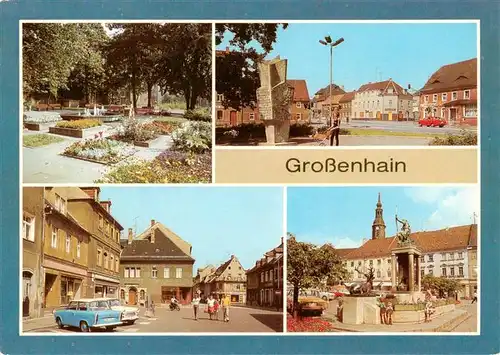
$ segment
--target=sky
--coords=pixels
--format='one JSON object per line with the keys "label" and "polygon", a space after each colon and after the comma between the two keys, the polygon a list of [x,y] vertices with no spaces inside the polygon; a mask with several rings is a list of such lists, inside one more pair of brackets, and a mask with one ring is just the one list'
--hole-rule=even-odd
{"label": "sky", "polygon": [[396,231],[395,213],[400,218],[407,219],[413,232],[425,230],[434,230],[472,223],[474,212],[478,217],[480,208],[479,201],[480,192],[478,187],[474,186],[456,187],[411,187],[398,186],[394,187],[288,187],[287,192],[287,231],[295,234],[298,240],[316,244],[331,243],[337,248],[345,248],[360,247],[364,238],[370,239],[372,224],[374,220],[378,195],[380,191],[383,211],[383,216],[386,226],[386,236],[393,236]]}
{"label": "sky", "polygon": [[[333,80],[335,84],[344,86],[345,91],[356,90],[363,84],[391,78],[406,89],[409,83],[413,89],[420,89],[431,75],[443,65],[477,57],[477,33],[476,24],[469,23],[423,24],[382,23],[372,24],[350,23],[329,23],[311,24],[291,23],[286,30],[279,30],[273,51],[268,55],[268,60],[280,55],[283,60],[288,58],[288,79],[306,79],[310,98],[319,89],[329,84],[330,57],[328,48],[318,42],[329,34],[334,41],[342,37],[346,40],[334,48],[333,63]],[[227,47],[230,36],[226,36],[219,49]],[[252,44],[260,50],[260,45]]]}
{"label": "sky", "polygon": [[256,260],[261,258],[265,252],[279,245],[283,234],[283,204],[282,187],[249,187],[245,188],[233,187],[153,187],[101,187],[100,200],[112,200],[111,213],[124,226],[123,238],[127,238],[128,228],[136,228],[138,235],[148,228],[152,219],[163,224],[192,245],[192,255],[196,260],[193,272],[196,273],[196,269],[210,264],[219,265],[226,261],[234,254],[240,261],[245,269],[253,268]]}

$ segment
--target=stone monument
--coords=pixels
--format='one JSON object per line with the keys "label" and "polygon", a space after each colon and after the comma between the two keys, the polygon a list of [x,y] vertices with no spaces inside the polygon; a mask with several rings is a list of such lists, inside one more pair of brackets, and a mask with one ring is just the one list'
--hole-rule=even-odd
{"label": "stone monument", "polygon": [[287,60],[278,57],[272,60],[259,63],[259,73],[261,86],[257,91],[257,95],[260,117],[265,126],[266,138],[266,145],[289,145],[294,144],[289,141],[290,124],[291,112],[290,112],[294,91],[293,87],[286,82],[287,74]]}
{"label": "stone monument", "polygon": [[393,289],[397,292],[408,293],[411,301],[413,293],[420,292],[421,286],[420,263],[420,258],[422,254],[420,250],[411,237],[411,228],[409,222],[404,219],[399,219],[396,214],[396,224],[400,223],[402,225],[401,230],[396,234],[397,243],[397,247],[392,250],[392,269],[391,280]]}

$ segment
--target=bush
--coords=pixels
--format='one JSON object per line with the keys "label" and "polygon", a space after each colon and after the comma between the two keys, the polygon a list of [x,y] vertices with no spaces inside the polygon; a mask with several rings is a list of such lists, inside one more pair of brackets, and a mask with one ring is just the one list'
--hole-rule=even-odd
{"label": "bush", "polygon": [[197,109],[193,110],[187,110],[184,115],[184,118],[191,121],[195,121],[212,122],[212,117],[210,111],[207,109]]}
{"label": "bush", "polygon": [[165,151],[152,161],[147,161],[137,160],[115,168],[109,172],[101,179],[95,183],[211,183],[211,178],[212,166],[210,153],[199,155],[173,151]]}
{"label": "bush", "polygon": [[210,123],[198,121],[189,121],[181,124],[181,126],[174,131],[173,131],[171,136],[174,144],[173,146],[174,150],[196,153],[202,153],[211,149],[212,143],[212,126]]}
{"label": "bush", "polygon": [[82,119],[80,120],[64,121],[60,121],[56,123],[56,127],[64,128],[79,129],[85,129],[94,127],[101,126],[101,124],[98,120],[92,119]]}
{"label": "bush", "polygon": [[117,129],[117,139],[128,142],[144,142],[158,137],[154,129],[150,123],[133,118],[127,118],[122,121],[121,125]]}
{"label": "bush", "polygon": [[314,127],[309,124],[292,124],[290,127],[290,137],[304,137],[313,135],[315,131]]}
{"label": "bush", "polygon": [[129,156],[133,155],[136,151],[134,147],[122,142],[110,139],[92,139],[90,140],[80,141],[72,144],[65,149],[64,154],[72,156],[90,159],[110,164],[118,162]]}
{"label": "bush", "polygon": [[180,123],[175,121],[171,122],[165,121],[160,121],[156,120],[151,123],[151,129],[155,131],[157,134],[166,135],[170,134],[176,129],[180,126]]}
{"label": "bush", "polygon": [[444,138],[439,137],[435,137],[428,145],[433,145],[444,146],[442,145],[451,146],[466,146],[477,145],[477,133],[465,130],[461,130],[459,134],[454,135],[452,134],[447,134]]}

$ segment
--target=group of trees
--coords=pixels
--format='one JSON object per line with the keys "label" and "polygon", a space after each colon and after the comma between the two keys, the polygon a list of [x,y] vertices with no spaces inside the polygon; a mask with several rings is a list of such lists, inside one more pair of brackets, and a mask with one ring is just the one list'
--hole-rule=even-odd
{"label": "group of trees", "polygon": [[[226,38],[230,38],[226,43],[235,49],[227,52],[221,53],[216,56],[216,92],[223,95],[222,105],[225,107],[232,107],[236,109],[247,106],[254,107],[256,100],[256,92],[260,85],[260,81],[258,71],[258,63],[262,61],[273,49],[273,45],[277,39],[277,33],[280,28],[287,29],[287,24],[258,23],[244,24],[225,24],[221,23],[216,25],[216,45],[221,45]],[[257,43],[261,47],[259,51],[255,46]]]}
{"label": "group of trees", "polygon": [[152,88],[158,84],[164,93],[180,95],[184,97],[187,109],[194,109],[197,99],[211,97],[212,47],[211,24],[161,24],[143,23],[111,24],[105,25],[97,23],[33,23],[23,25],[23,86],[25,98],[38,93],[46,93],[56,98],[61,91],[78,88],[83,94],[86,101],[91,101],[95,95],[105,93],[111,96],[124,88],[132,92],[132,101],[135,109],[139,93],[148,92],[148,107],[151,107]]}
{"label": "group of trees", "polygon": [[454,279],[449,279],[442,277],[437,277],[430,275],[425,275],[422,281],[422,286],[424,290],[428,289],[433,290],[437,292],[439,297],[445,297],[446,295],[449,297],[454,295],[456,291],[457,291],[461,288],[459,281]]}
{"label": "group of trees", "polygon": [[330,244],[326,244],[320,247],[310,243],[301,242],[297,241],[294,235],[289,233],[287,244],[287,282],[293,286],[293,305],[295,306],[298,302],[299,290],[313,287],[317,287],[324,284],[331,285],[337,284],[343,281],[348,281],[350,275],[348,271],[344,266],[334,247]]}

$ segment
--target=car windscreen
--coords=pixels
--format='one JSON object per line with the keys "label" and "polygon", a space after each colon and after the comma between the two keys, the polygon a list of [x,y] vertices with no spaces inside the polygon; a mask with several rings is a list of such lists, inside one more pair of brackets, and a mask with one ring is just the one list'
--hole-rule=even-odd
{"label": "car windscreen", "polygon": [[121,304],[119,300],[110,300],[109,302],[111,307],[121,306]]}
{"label": "car windscreen", "polygon": [[93,301],[89,303],[89,308],[92,309],[109,309],[109,307],[107,301]]}

